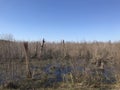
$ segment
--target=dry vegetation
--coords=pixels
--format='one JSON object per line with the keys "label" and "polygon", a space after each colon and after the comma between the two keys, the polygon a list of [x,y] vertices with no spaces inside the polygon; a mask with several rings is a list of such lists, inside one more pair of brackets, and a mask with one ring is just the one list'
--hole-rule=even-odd
{"label": "dry vegetation", "polygon": [[11,88],[23,90],[30,90],[28,89],[38,90],[38,88],[74,88],[72,87],[79,88],[89,87],[94,88],[105,88],[103,87],[113,88],[119,86],[120,78],[120,43],[118,42],[110,43],[112,42],[83,42],[79,43],[73,42],[64,42],[66,41],[58,42],[45,42],[45,40],[36,42],[29,42],[2,40],[0,40],[0,82],[1,88]]}

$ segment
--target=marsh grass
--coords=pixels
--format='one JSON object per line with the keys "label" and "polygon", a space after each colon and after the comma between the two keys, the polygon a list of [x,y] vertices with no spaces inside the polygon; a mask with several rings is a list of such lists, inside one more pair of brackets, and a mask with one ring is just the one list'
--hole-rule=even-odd
{"label": "marsh grass", "polygon": [[[28,45],[26,50],[24,42],[12,41],[5,41],[1,40],[0,43],[0,85],[4,84],[8,81],[19,82],[19,86],[23,88],[23,89],[27,87],[44,88],[63,88],[63,90],[68,88],[74,88],[78,87],[79,88],[84,87],[91,88],[89,87],[96,88],[101,88],[105,85],[109,86],[117,84],[116,85],[117,88],[119,86],[120,78],[120,65],[119,67],[120,61],[120,42],[113,42],[115,43],[107,42],[83,42],[79,43],[73,42],[66,42],[64,41],[56,43],[54,41],[53,43],[49,42],[45,42],[45,40],[37,42],[29,42],[27,43]],[[31,77],[28,81],[26,78],[26,71],[31,72]]]}

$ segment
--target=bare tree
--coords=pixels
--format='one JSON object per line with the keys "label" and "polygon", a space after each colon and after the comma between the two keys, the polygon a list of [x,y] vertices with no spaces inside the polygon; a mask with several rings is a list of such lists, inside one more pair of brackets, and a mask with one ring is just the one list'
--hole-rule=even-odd
{"label": "bare tree", "polygon": [[32,78],[32,74],[30,70],[30,66],[29,57],[28,44],[28,42],[24,42],[25,55],[26,65],[26,74],[27,78]]}

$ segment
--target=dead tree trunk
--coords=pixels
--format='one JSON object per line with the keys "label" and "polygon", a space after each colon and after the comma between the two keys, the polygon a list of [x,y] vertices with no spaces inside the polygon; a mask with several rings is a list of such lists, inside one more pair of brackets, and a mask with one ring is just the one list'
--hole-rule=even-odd
{"label": "dead tree trunk", "polygon": [[42,50],[45,44],[45,40],[43,39],[42,41],[41,48]]}
{"label": "dead tree trunk", "polygon": [[25,55],[26,65],[26,77],[28,78],[32,78],[32,74],[30,70],[30,66],[29,57],[28,46],[28,42],[24,42]]}
{"label": "dead tree trunk", "polygon": [[65,41],[63,39],[62,44],[62,48],[63,56],[63,60],[66,56],[66,52]]}
{"label": "dead tree trunk", "polygon": [[43,39],[41,44],[40,51],[40,58],[43,56],[45,44],[45,40]]}

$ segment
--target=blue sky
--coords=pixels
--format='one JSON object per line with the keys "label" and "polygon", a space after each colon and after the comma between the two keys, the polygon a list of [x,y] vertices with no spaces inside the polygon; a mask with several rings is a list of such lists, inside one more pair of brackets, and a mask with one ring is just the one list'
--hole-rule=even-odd
{"label": "blue sky", "polygon": [[12,34],[16,40],[40,40],[44,38],[49,41],[58,41],[64,39],[68,41],[83,41],[81,40],[91,41],[95,40],[102,41],[107,41],[109,40],[116,41],[120,40],[120,0],[0,0],[0,34]]}

